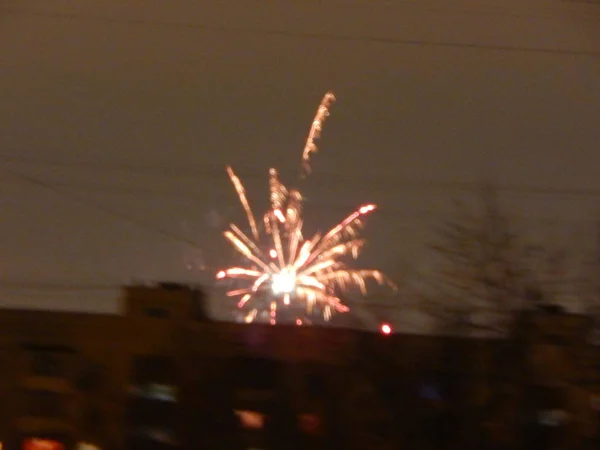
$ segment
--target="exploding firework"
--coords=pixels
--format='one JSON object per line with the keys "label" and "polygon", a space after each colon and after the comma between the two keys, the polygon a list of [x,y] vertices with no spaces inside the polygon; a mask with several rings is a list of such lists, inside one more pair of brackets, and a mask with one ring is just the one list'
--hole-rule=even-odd
{"label": "exploding firework", "polygon": [[[342,260],[348,257],[356,259],[366,241],[358,236],[364,216],[377,209],[373,204],[363,205],[324,234],[317,233],[307,240],[303,235],[303,220],[302,215],[303,197],[299,189],[288,189],[279,179],[277,169],[269,169],[270,208],[264,215],[260,229],[248,200],[242,183],[230,166],[227,172],[247,216],[250,232],[245,234],[236,224],[231,224],[224,235],[246,262],[243,266],[226,268],[217,273],[216,279],[232,278],[243,282],[244,287],[227,292],[228,297],[239,297],[238,308],[250,309],[245,316],[245,322],[253,322],[261,313],[267,313],[271,324],[276,322],[279,308],[295,309],[299,304],[307,314],[312,314],[316,305],[325,320],[329,320],[334,312],[346,312],[350,309],[341,301],[339,293],[351,287],[357,287],[366,295],[366,281],[371,278],[380,284],[390,283],[379,270],[352,270]],[[329,108],[335,100],[333,93],[327,93],[320,104],[311,127],[301,158],[302,178],[311,172],[310,161],[311,155],[317,151],[316,141],[320,136],[324,122],[329,114]],[[296,324],[303,324],[302,318],[297,317]],[[255,302],[261,305],[254,307]]]}

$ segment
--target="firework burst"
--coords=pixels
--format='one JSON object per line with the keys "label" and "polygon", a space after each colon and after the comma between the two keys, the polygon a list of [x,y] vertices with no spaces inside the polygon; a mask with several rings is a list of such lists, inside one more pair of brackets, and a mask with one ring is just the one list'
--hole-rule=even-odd
{"label": "firework burst", "polygon": [[[217,279],[231,278],[243,282],[243,287],[227,292],[228,297],[239,297],[238,308],[250,308],[245,317],[246,322],[253,322],[261,312],[268,312],[272,325],[276,322],[278,309],[302,305],[304,311],[311,315],[316,305],[328,321],[334,312],[346,312],[350,309],[342,303],[339,293],[351,287],[357,287],[366,295],[366,281],[371,278],[380,284],[390,283],[379,270],[351,270],[342,260],[351,257],[356,259],[366,241],[358,236],[364,217],[376,209],[374,204],[363,205],[324,234],[318,233],[308,239],[303,236],[303,223],[302,214],[303,198],[299,189],[288,189],[279,179],[277,170],[273,168],[269,170],[270,209],[264,214],[260,229],[249,203],[242,183],[230,166],[227,172],[247,216],[250,233],[244,233],[236,224],[231,224],[224,235],[238,253],[244,257],[246,263],[242,266],[223,269],[216,274]],[[317,151],[316,141],[320,136],[324,122],[335,99],[333,93],[327,93],[320,104],[311,126],[301,160],[303,178],[311,172],[310,161],[311,155]],[[302,324],[302,318],[296,317],[296,324]],[[264,306],[252,307],[259,302]]]}

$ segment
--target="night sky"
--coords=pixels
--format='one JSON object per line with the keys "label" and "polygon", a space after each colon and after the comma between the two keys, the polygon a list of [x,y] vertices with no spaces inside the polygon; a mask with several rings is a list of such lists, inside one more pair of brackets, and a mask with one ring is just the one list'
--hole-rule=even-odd
{"label": "night sky", "polygon": [[[332,89],[337,97],[313,160],[314,173],[303,185],[308,199],[306,230],[326,229],[363,202],[376,202],[381,208],[368,222],[365,234],[371,243],[357,265],[382,267],[394,279],[412,268],[426,272],[431,259],[424,249],[436,224],[453,213],[451,200],[471,197],[481,182],[499,183],[504,207],[522,229],[539,237],[589,248],[600,210],[600,5],[573,2],[533,0],[529,2],[422,2],[249,0],[193,1],[7,0],[0,9],[0,203],[0,303],[11,306],[110,311],[116,308],[115,286],[133,281],[171,280],[205,282],[231,255],[219,232],[231,220],[242,222],[244,217],[223,167],[230,163],[244,181],[256,210],[262,213],[267,201],[267,169],[275,165],[289,184],[296,182],[300,156],[312,117],[325,91]],[[396,319],[404,328],[412,326],[409,313],[401,311]]]}

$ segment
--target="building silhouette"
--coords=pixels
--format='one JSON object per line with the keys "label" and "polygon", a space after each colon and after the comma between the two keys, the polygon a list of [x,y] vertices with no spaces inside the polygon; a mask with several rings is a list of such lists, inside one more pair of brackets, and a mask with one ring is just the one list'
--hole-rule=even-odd
{"label": "building silhouette", "polygon": [[598,348],[587,341],[592,327],[589,319],[550,309],[524,313],[525,331],[518,341],[369,333],[338,328],[212,322],[205,313],[203,290],[169,283],[152,286],[131,286],[123,289],[124,315],[101,315],[38,311],[0,310],[0,399],[0,440],[3,449],[165,449],[169,448],[212,449],[289,449],[504,448],[577,449],[596,444],[598,417]]}

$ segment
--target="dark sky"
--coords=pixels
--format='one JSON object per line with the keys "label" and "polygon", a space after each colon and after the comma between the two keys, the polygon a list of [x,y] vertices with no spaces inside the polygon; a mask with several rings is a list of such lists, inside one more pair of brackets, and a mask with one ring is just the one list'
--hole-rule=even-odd
{"label": "dark sky", "polygon": [[[219,222],[244,218],[223,168],[228,163],[238,170],[258,211],[267,203],[267,168],[279,167],[287,181],[294,182],[306,133],[321,96],[331,88],[338,97],[313,160],[314,174],[306,184],[308,229],[325,228],[365,201],[377,202],[382,210],[368,222],[366,233],[371,243],[362,261],[365,266],[380,266],[394,276],[404,262],[425,269],[429,258],[423,248],[434,224],[452,212],[450,200],[471,194],[459,183],[492,181],[512,188],[502,193],[507,210],[538,235],[589,235],[600,212],[598,203],[600,188],[600,5],[557,1],[426,2],[249,0],[198,1],[8,0],[0,10],[0,163],[3,213],[0,222],[0,301],[7,305],[110,311],[115,308],[114,291],[54,292],[49,284],[114,286],[132,280],[204,280],[211,277],[197,269],[227,263]],[[199,248],[158,233],[157,229],[198,243]],[[569,190],[584,190],[586,195],[569,195]]]}

